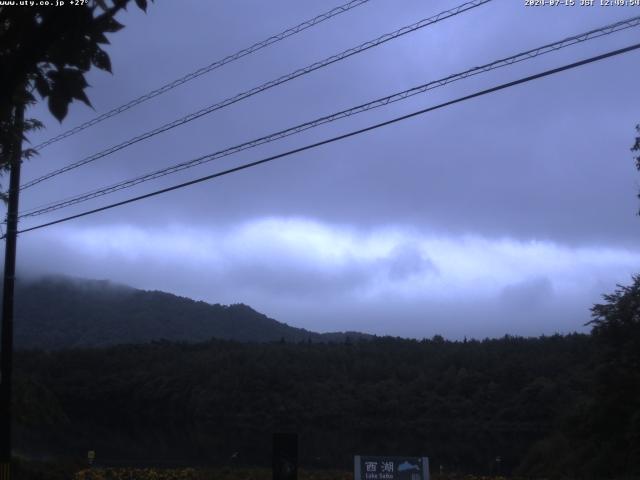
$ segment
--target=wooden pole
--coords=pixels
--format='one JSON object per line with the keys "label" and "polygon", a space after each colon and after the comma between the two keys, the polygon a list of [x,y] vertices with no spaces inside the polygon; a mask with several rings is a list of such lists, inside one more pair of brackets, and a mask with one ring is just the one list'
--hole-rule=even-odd
{"label": "wooden pole", "polygon": [[7,210],[7,224],[5,252],[1,336],[0,369],[0,480],[11,480],[11,454],[12,446],[11,437],[12,415],[11,409],[12,387],[13,328],[15,273],[20,175],[24,112],[24,105],[20,104],[15,107],[13,126],[15,133],[10,152],[10,180]]}

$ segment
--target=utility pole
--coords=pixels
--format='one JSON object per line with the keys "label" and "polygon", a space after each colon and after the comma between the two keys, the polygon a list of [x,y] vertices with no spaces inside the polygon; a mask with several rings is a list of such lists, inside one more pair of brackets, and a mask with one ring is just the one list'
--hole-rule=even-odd
{"label": "utility pole", "polygon": [[11,453],[12,447],[11,436],[12,416],[11,412],[12,384],[13,330],[14,296],[18,213],[20,182],[20,171],[22,156],[22,138],[24,130],[24,111],[25,107],[23,103],[15,106],[14,116],[12,125],[15,135],[9,152],[10,170],[10,179],[7,212],[7,229],[6,233],[2,314],[0,365],[0,480],[11,480]]}

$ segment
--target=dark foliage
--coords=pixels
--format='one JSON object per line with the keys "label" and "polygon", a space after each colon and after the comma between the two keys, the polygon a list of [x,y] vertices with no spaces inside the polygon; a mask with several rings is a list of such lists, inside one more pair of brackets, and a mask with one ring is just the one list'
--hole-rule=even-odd
{"label": "dark foliage", "polygon": [[597,343],[598,351],[594,400],[589,412],[593,435],[594,443],[600,447],[596,453],[597,467],[601,473],[610,474],[633,473],[640,476],[640,276],[635,276],[631,286],[621,286],[612,294],[603,296],[606,303],[593,306],[593,336]]}
{"label": "dark foliage", "polygon": [[[13,107],[17,104],[35,100],[32,91],[37,91],[41,98],[48,99],[49,110],[60,122],[66,116],[69,104],[75,99],[91,105],[85,91],[88,85],[84,76],[92,66],[111,72],[110,56],[100,46],[109,43],[106,34],[116,32],[124,27],[115,18],[116,14],[127,6],[130,0],[93,0],[84,5],[70,6],[63,8],[41,5],[5,7],[0,8],[0,73],[0,84],[4,93],[0,101],[0,115],[3,120],[9,118]],[[146,11],[146,1],[137,1],[138,6]]]}
{"label": "dark foliage", "polygon": [[612,294],[604,296],[605,303],[595,305],[592,309],[593,368],[592,379],[581,400],[575,404],[572,412],[564,418],[560,429],[534,447],[525,463],[527,472],[548,476],[564,476],[574,478],[640,478],[640,276],[635,276],[631,286],[621,286]]}
{"label": "dark foliage", "polygon": [[18,457],[13,459],[11,480],[71,480],[74,476],[74,474],[83,468],[86,464],[66,461],[65,462],[55,461],[34,461]]}
{"label": "dark foliage", "polygon": [[[85,76],[92,66],[111,72],[111,63],[108,55],[100,46],[109,43],[106,35],[124,28],[114,17],[129,4],[130,0],[91,0],[83,5],[67,5],[63,7],[47,6],[38,3],[27,6],[0,6],[0,100],[0,171],[8,170],[11,160],[11,152],[14,148],[16,137],[26,141],[25,132],[43,126],[38,120],[30,119],[23,122],[17,122],[16,109],[34,103],[36,92],[43,99],[47,99],[50,112],[60,121],[66,117],[69,105],[74,99],[91,106],[86,90],[88,86]],[[27,148],[20,157],[29,158],[37,152]],[[146,0],[135,0],[139,7],[146,11]]]}
{"label": "dark foliage", "polygon": [[[636,168],[640,171],[640,124],[636,125],[636,130],[638,134],[635,139],[634,145],[632,146],[631,151],[636,152],[638,152],[638,154],[635,158],[634,156]],[[638,198],[640,198],[640,194],[638,194]]]}
{"label": "dark foliage", "polygon": [[558,430],[557,419],[567,415],[588,389],[592,340],[583,334],[529,339],[506,337],[496,340],[451,342],[440,339],[417,341],[387,338],[329,344],[315,342],[250,344],[222,341],[192,344],[162,342],[100,349],[51,352],[21,352],[16,359],[18,384],[16,398],[18,446],[56,455],[82,455],[94,448],[103,463],[162,464],[170,459],[188,464],[225,464],[236,451],[239,463],[268,465],[271,434],[275,431],[296,431],[300,433],[302,466],[349,468],[353,454],[380,454],[429,455],[434,465],[444,465],[446,470],[497,472],[496,455],[502,457],[502,471],[512,470],[524,458],[531,445]]}
{"label": "dark foliage", "polygon": [[[31,347],[91,346],[165,338],[173,340],[95,349],[22,351],[16,359],[16,432],[20,450],[80,459],[90,449],[96,449],[105,464],[168,465],[228,464],[234,452],[240,452],[235,462],[268,466],[271,434],[276,431],[299,431],[303,466],[349,468],[352,454],[429,455],[436,468],[484,473],[510,472],[549,478],[638,478],[640,432],[640,276],[632,284],[604,297],[605,303],[593,306],[592,335],[551,336],[532,339],[509,337],[494,340],[450,342],[438,335],[424,341],[340,335],[326,336],[286,326],[243,305],[229,306],[211,305],[159,292],[146,292],[111,284],[55,278],[20,286],[22,343]],[[213,336],[268,343],[240,343],[216,339],[203,343],[183,343]]]}

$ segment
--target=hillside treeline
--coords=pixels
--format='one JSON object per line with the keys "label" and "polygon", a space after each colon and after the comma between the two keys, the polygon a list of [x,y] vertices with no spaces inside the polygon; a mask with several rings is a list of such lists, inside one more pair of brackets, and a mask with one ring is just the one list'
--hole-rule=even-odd
{"label": "hillside treeline", "polygon": [[306,467],[351,468],[353,455],[429,455],[432,469],[476,473],[515,473],[537,477],[590,478],[640,478],[640,276],[632,284],[604,297],[605,303],[593,306],[592,334],[525,338],[506,336],[500,339],[449,342],[438,336],[420,341],[385,337],[323,344],[315,341],[256,343],[216,340],[193,344],[163,341],[92,349],[19,351],[15,358],[16,376],[15,401],[17,450],[32,457],[79,458],[96,449],[98,464],[161,465],[270,465],[271,433],[285,431],[299,433],[301,464]]}
{"label": "hillside treeline", "polygon": [[[321,334],[281,323],[243,304],[227,305],[211,304],[159,291],[146,291],[104,281],[80,279],[57,276],[50,276],[18,282],[16,289],[15,343],[20,348],[30,349],[37,348],[46,349],[105,347],[124,343],[145,343],[155,340],[167,339],[181,342],[199,342],[215,338],[248,342],[276,341],[283,338],[289,341],[311,340],[316,341],[343,341],[347,334],[338,332]],[[366,338],[367,335],[350,332],[348,336]]]}
{"label": "hillside treeline", "polygon": [[354,454],[429,455],[435,468],[482,472],[512,471],[524,462],[535,444],[561,430],[563,420],[587,397],[593,368],[593,339],[585,334],[528,339],[507,337],[497,340],[450,342],[438,337],[422,341],[387,338],[338,344],[296,343],[246,344],[216,340],[199,344],[160,343],[52,352],[21,352],[16,359],[18,385],[16,395],[18,447],[56,455],[82,455],[94,448],[103,462],[148,462],[173,460],[177,462],[223,464],[234,460],[243,464],[269,464],[271,434],[276,431],[299,432],[301,461],[308,466],[349,468]]}

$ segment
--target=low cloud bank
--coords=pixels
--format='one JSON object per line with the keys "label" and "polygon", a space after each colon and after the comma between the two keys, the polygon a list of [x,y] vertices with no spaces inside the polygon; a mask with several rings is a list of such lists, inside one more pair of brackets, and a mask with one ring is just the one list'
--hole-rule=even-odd
{"label": "low cloud bank", "polygon": [[19,248],[19,271],[24,275],[55,273],[92,278],[103,278],[145,289],[158,289],[215,303],[243,302],[283,322],[317,331],[358,330],[380,334],[423,337],[439,333],[451,338],[498,336],[506,334],[534,335],[586,330],[584,323],[589,320],[589,307],[619,283],[629,283],[631,275],[640,270],[640,251],[606,248],[574,248],[549,242],[523,242],[506,238],[494,239],[471,235],[454,237],[395,226],[362,230],[300,218],[259,218],[224,229],[172,225],[162,229],[120,225],[103,227],[71,225],[22,236]]}

